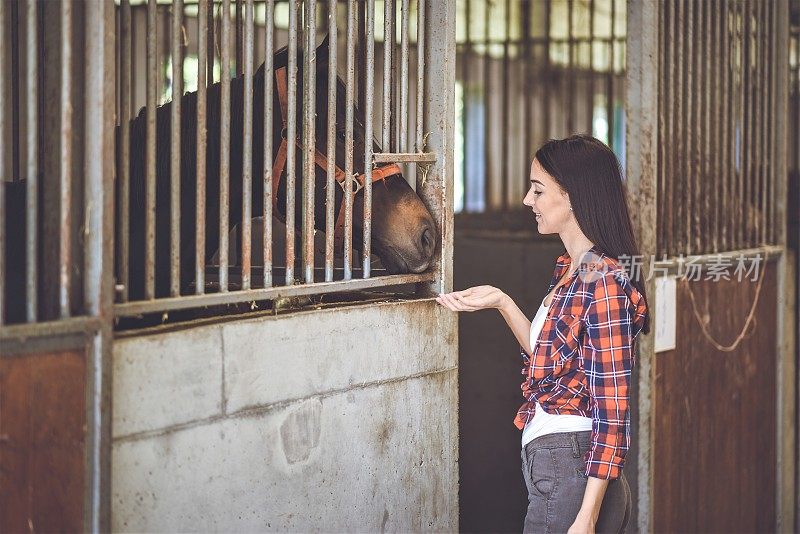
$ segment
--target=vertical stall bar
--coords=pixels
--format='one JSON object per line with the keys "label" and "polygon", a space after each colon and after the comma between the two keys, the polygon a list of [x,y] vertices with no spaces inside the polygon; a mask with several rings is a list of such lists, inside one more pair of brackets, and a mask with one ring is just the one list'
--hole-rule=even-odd
{"label": "vertical stall bar", "polygon": [[[5,190],[6,172],[9,167],[7,140],[7,134],[10,122],[8,85],[6,79],[0,79],[0,178],[0,224],[0,254],[5,255]],[[5,259],[0,261],[0,327],[5,322]],[[6,32],[6,22],[8,15],[5,1],[0,1],[0,42],[9,43],[9,36]],[[9,66],[7,59],[7,49],[1,49],[0,54],[0,73],[8,72]]]}
{"label": "vertical stall bar", "polygon": [[762,26],[764,19],[763,2],[756,5],[754,33],[754,56],[755,66],[754,75],[755,92],[753,116],[755,137],[752,148],[753,158],[754,183],[752,189],[752,194],[748,197],[750,204],[750,211],[754,214],[750,237],[751,246],[759,246],[762,223],[762,213],[760,208],[763,191],[765,166],[762,157],[761,149],[764,137],[763,132],[764,128],[761,119],[761,112],[763,96],[763,85],[766,74],[761,56],[763,48],[762,43]]}
{"label": "vertical stall bar", "polygon": [[721,114],[721,169],[720,178],[722,183],[721,200],[721,212],[724,220],[721,226],[721,247],[725,250],[731,250],[732,243],[729,234],[730,216],[729,211],[730,185],[730,155],[729,150],[731,135],[729,115],[732,97],[730,75],[730,48],[731,44],[729,20],[730,14],[729,4],[726,0],[722,5],[720,16],[721,36],[721,69],[722,73],[721,94],[722,109]]}
{"label": "vertical stall bar", "polygon": [[399,152],[407,152],[408,134],[409,89],[409,22],[410,0],[402,0],[401,5],[401,63],[400,67],[401,75],[400,115]]}
{"label": "vertical stall bar", "polygon": [[[543,115],[543,125],[542,130],[544,134],[544,140],[552,136],[551,129],[552,125],[551,110],[551,72],[550,68],[551,62],[551,24],[552,0],[545,0],[544,9],[544,25],[545,53],[543,73],[544,85],[544,91],[543,104],[544,108]],[[612,14],[612,26],[613,24],[613,12]]]}
{"label": "vertical stall bar", "polygon": [[183,91],[182,20],[183,12],[183,0],[173,0],[171,12],[172,100],[171,104],[170,171],[170,295],[174,297],[180,295],[180,219],[181,157],[181,98]]}
{"label": "vertical stall bar", "polygon": [[85,10],[86,50],[84,123],[86,133],[83,153],[85,185],[84,189],[86,205],[93,208],[85,210],[84,304],[87,314],[98,318],[101,326],[98,332],[89,337],[86,364],[85,480],[84,507],[84,531],[95,532],[111,531],[111,403],[112,391],[111,382],[113,322],[113,248],[108,245],[113,243],[114,208],[114,78],[107,75],[114,70],[114,4],[107,2],[86,2],[83,6]]}
{"label": "vertical stall bar", "polygon": [[366,71],[368,67],[366,61],[366,3],[373,0],[358,0],[357,7],[357,26],[356,49],[356,86],[357,90],[356,97],[356,106],[363,110],[363,107],[366,96],[366,90],[365,83]]}
{"label": "vertical stall bar", "polygon": [[316,43],[316,0],[305,0],[304,5],[305,10],[303,72],[303,157],[302,189],[303,193],[302,248],[304,275],[305,283],[314,283],[314,241],[315,179],[315,156],[316,152],[315,141],[316,65],[315,55]]}
{"label": "vertical stall bar", "polygon": [[215,49],[215,32],[214,9],[214,0],[209,0],[209,7],[207,15],[207,83],[210,85],[214,83],[214,66],[216,54]]}
{"label": "vertical stall bar", "polygon": [[511,177],[509,171],[509,141],[510,137],[509,132],[510,112],[509,103],[510,99],[509,56],[510,24],[510,0],[506,0],[505,5],[503,54],[502,71],[503,81],[502,96],[501,117],[502,139],[506,141],[501,143],[501,166],[502,188],[502,206],[505,211],[508,210],[510,201],[509,197]]}
{"label": "vertical stall bar", "polygon": [[266,0],[265,11],[265,44],[264,85],[264,148],[263,185],[263,238],[262,242],[263,254],[263,286],[267,288],[273,285],[273,266],[272,249],[273,235],[272,180],[280,178],[272,176],[274,106],[273,91],[274,67],[273,63],[274,37],[274,0]]}
{"label": "vertical stall bar", "polygon": [[739,38],[740,42],[739,71],[740,80],[739,89],[739,122],[740,142],[738,152],[739,156],[739,171],[737,175],[737,201],[736,212],[739,216],[737,226],[737,248],[746,248],[745,241],[746,235],[744,230],[747,225],[745,206],[747,191],[747,183],[749,179],[749,156],[747,148],[750,142],[749,122],[750,98],[748,94],[750,77],[748,69],[750,21],[749,16],[749,1],[742,0],[739,6],[740,12],[740,31]]}
{"label": "vertical stall bar", "polygon": [[397,119],[399,112],[399,106],[397,84],[396,80],[397,66],[399,55],[396,50],[397,46],[397,36],[396,19],[397,17],[395,0],[389,2],[390,7],[392,24],[391,29],[392,31],[390,45],[392,49],[391,60],[391,74],[390,79],[392,80],[391,89],[391,96],[392,112],[390,116],[390,146],[387,150],[394,152],[399,151],[398,136],[399,123]]}
{"label": "vertical stall bar", "polygon": [[[59,255],[59,296],[60,318],[70,317],[70,282],[72,239],[72,168],[73,162],[72,139],[72,119],[73,115],[71,70],[73,61],[72,46],[72,3],[63,1],[60,12],[61,26],[60,105],[60,133],[59,138],[61,158],[60,172]],[[121,183],[122,193],[126,193],[127,183]],[[127,131],[127,121],[121,125],[121,131]],[[127,150],[122,149],[123,161],[128,161],[124,156]],[[128,5],[128,22],[129,25],[130,10]],[[125,50],[123,35],[123,55]],[[122,26],[127,23],[123,19]]]}
{"label": "vertical stall bar", "polygon": [[382,125],[382,149],[385,153],[391,151],[391,136],[392,112],[393,108],[392,103],[392,73],[394,34],[393,8],[394,0],[385,0],[384,5],[384,33],[383,98]]}
{"label": "vertical stall bar", "polygon": [[346,94],[345,103],[346,111],[345,134],[345,158],[344,207],[345,211],[344,220],[344,279],[349,281],[352,277],[352,254],[353,192],[353,182],[354,134],[353,130],[354,114],[355,40],[355,25],[356,9],[355,0],[348,0],[347,23],[347,44],[346,53],[347,59],[346,82]]}
{"label": "vertical stall bar", "polygon": [[230,0],[223,0],[221,12],[221,71],[220,76],[221,86],[220,163],[219,210],[219,288],[220,292],[228,292],[229,214],[229,179],[231,126],[230,121],[230,106],[231,102],[230,93]]}
{"label": "vertical stall bar", "polygon": [[251,286],[251,236],[252,190],[253,98],[253,67],[254,45],[254,7],[253,0],[245,0],[244,12],[243,49],[243,143],[242,152],[243,156],[242,171],[243,190],[242,197],[241,244],[241,289],[248,290]]}
{"label": "vertical stall bar", "polygon": [[[769,65],[767,95],[765,98],[766,112],[765,123],[771,125],[767,129],[767,147],[763,156],[768,160],[767,185],[765,193],[766,203],[764,214],[767,229],[764,233],[764,242],[774,243],[776,223],[773,219],[773,194],[776,177],[775,171],[778,166],[777,160],[776,141],[774,126],[778,120],[773,114],[776,104],[776,95],[775,90],[776,86],[775,65],[776,57],[780,57],[775,48],[775,42],[777,30],[776,23],[776,7],[775,3],[769,3],[766,23],[767,31],[767,38],[765,45],[768,51],[768,59],[767,64]],[[795,40],[797,60],[800,61],[800,38]],[[797,111],[800,116],[800,106],[797,106]],[[800,149],[795,153],[800,157]],[[798,76],[798,83],[800,83],[800,76]],[[800,91],[800,84],[796,89]],[[794,124],[800,124],[799,120]]]}
{"label": "vertical stall bar", "polygon": [[523,115],[523,133],[524,137],[522,157],[523,161],[523,171],[521,176],[524,193],[529,189],[529,159],[532,155],[533,143],[533,106],[536,101],[532,83],[533,59],[533,48],[531,44],[531,2],[522,2],[521,6],[520,27],[523,42],[522,49],[522,86],[524,111]]}
{"label": "vertical stall bar", "polygon": [[157,9],[156,0],[148,0],[147,9],[147,56],[146,81],[147,85],[146,98],[146,174],[145,197],[145,299],[149,300],[154,298],[155,294],[155,212],[156,194],[155,190],[156,178],[156,116],[158,72],[156,41],[157,31]]}
{"label": "vertical stall bar", "polygon": [[234,44],[235,50],[235,69],[236,77],[242,76],[243,71],[242,67],[243,59],[243,52],[242,47],[243,43],[242,24],[242,0],[235,0]]}
{"label": "vertical stall bar", "polygon": [[130,0],[122,0],[120,18],[121,57],[119,78],[120,82],[120,144],[119,151],[120,155],[119,198],[118,210],[117,259],[119,282],[121,286],[120,300],[127,303],[129,296],[129,205],[130,183],[130,128],[131,110],[132,52],[131,13]]}
{"label": "vertical stall bar", "polygon": [[[469,178],[469,171],[470,171],[468,154],[470,146],[468,111],[468,107],[470,96],[471,70],[470,66],[472,58],[471,29],[471,0],[465,0],[465,41],[462,54],[462,124],[463,146],[463,158],[462,162],[463,174],[463,212],[469,212],[469,193],[470,189]],[[424,4],[424,0],[419,0],[419,4]],[[422,146],[418,148],[422,152]]]}
{"label": "vertical stall bar", "polygon": [[611,10],[610,14],[611,34],[609,42],[608,69],[606,79],[606,113],[608,137],[608,147],[614,148],[615,123],[614,116],[614,107],[615,97],[614,93],[615,83],[615,52],[614,48],[616,35],[616,0],[611,0]]}
{"label": "vertical stall bar", "polygon": [[[327,152],[325,216],[326,237],[325,254],[325,282],[333,282],[334,234],[336,152],[336,117],[337,83],[337,51],[338,45],[337,0],[328,0],[328,35],[329,41],[327,91]],[[388,135],[388,129],[384,135]]]}
{"label": "vertical stall bar", "polygon": [[26,240],[27,267],[26,272],[27,318],[28,322],[36,322],[38,317],[38,293],[37,289],[38,267],[37,243],[38,237],[38,116],[37,112],[38,100],[38,43],[37,4],[36,0],[27,0],[25,7],[26,47],[25,82],[27,86],[26,107],[26,150],[27,191],[26,206],[27,227]]}
{"label": "vertical stall bar", "polygon": [[700,59],[702,54],[701,41],[702,24],[700,18],[700,2],[692,1],[690,6],[689,15],[691,23],[689,27],[691,36],[689,42],[690,50],[689,55],[692,72],[689,76],[689,116],[693,124],[687,125],[687,134],[695,136],[693,141],[687,141],[690,148],[687,165],[690,170],[689,195],[689,210],[690,218],[687,222],[688,233],[691,250],[697,254],[703,253],[700,234],[701,212],[701,202],[699,195],[703,178],[701,160],[703,156],[701,152],[703,139],[702,122],[702,111],[700,99],[702,92],[702,76]]}
{"label": "vertical stall bar", "polygon": [[[424,29],[425,21],[425,0],[418,0],[417,7],[417,87],[416,104],[417,102],[416,116],[416,152],[424,152],[424,136],[423,125],[424,103],[425,93],[424,89],[425,77],[425,33]],[[418,179],[422,177],[422,173],[417,172]],[[465,84],[462,84],[462,90],[466,90]],[[462,92],[462,96],[465,96],[465,92]]]}
{"label": "vertical stall bar", "polygon": [[591,136],[593,132],[593,118],[595,79],[594,61],[594,49],[595,33],[594,29],[595,23],[595,4],[594,0],[589,0],[588,8],[589,10],[589,41],[588,45],[589,55],[589,60],[587,70],[587,80],[586,84],[587,88],[587,125],[586,132]]}
{"label": "vertical stall bar", "polygon": [[711,118],[710,130],[708,134],[711,138],[710,145],[711,154],[710,169],[712,180],[710,185],[713,189],[711,203],[711,211],[710,215],[713,219],[712,238],[712,253],[723,251],[720,239],[721,222],[720,217],[721,191],[721,158],[720,135],[721,116],[720,109],[721,105],[720,98],[721,74],[720,62],[721,54],[721,42],[719,2],[714,2],[709,7],[708,19],[710,47],[709,51],[710,71],[709,103]]}
{"label": "vertical stall bar", "polygon": [[704,181],[706,188],[705,198],[706,202],[705,215],[710,234],[706,235],[706,248],[715,253],[719,251],[717,210],[718,206],[718,168],[716,164],[717,151],[716,136],[717,132],[715,115],[712,111],[716,105],[715,93],[718,80],[715,65],[718,59],[718,40],[713,38],[716,30],[715,17],[716,10],[714,2],[704,6],[706,10],[704,31],[706,40],[705,48],[706,96],[705,108],[706,112],[706,169]]}
{"label": "vertical stall bar", "polygon": [[493,153],[491,143],[490,120],[490,113],[492,88],[491,63],[490,55],[489,51],[490,47],[490,30],[491,10],[492,4],[489,2],[484,2],[483,77],[483,110],[484,122],[483,137],[484,159],[483,180],[484,178],[484,208],[488,211],[496,209],[495,198],[492,179]]}
{"label": "vertical stall bar", "polygon": [[[674,218],[673,213],[673,190],[671,177],[673,156],[672,158],[673,143],[662,142],[660,147],[661,153],[661,186],[663,190],[663,199],[657,204],[661,206],[660,229],[659,234],[663,236],[661,246],[656,249],[660,254],[672,255],[672,229],[671,222]],[[668,3],[664,10],[665,17],[662,25],[664,38],[660,41],[663,48],[663,59],[661,63],[661,80],[667,80],[673,76],[674,68],[674,29],[675,7],[674,3]],[[672,139],[674,134],[674,109],[673,105],[674,93],[674,87],[670,84],[664,84],[664,89],[661,93],[661,108],[662,123],[659,128],[662,133],[661,139]]]}
{"label": "vertical stall bar", "polygon": [[206,213],[206,187],[207,165],[206,153],[207,131],[207,85],[210,79],[208,67],[209,61],[213,61],[213,56],[209,57],[208,50],[208,23],[211,0],[200,0],[198,10],[198,77],[196,115],[196,216],[195,225],[196,229],[195,250],[195,294],[202,295],[205,291],[205,247]]}
{"label": "vertical stall bar", "polygon": [[287,91],[288,95],[287,130],[286,192],[286,276],[285,285],[294,285],[295,240],[295,204],[296,172],[296,116],[297,108],[296,104],[298,39],[297,0],[289,0],[289,30]]}
{"label": "vertical stall bar", "polygon": [[374,0],[368,0],[366,10],[366,78],[364,83],[366,91],[365,98],[363,102],[365,118],[365,148],[364,165],[365,173],[363,207],[363,224],[362,269],[363,278],[369,278],[371,274],[371,232],[372,206],[373,136],[373,128],[374,70]]}
{"label": "vertical stall bar", "polygon": [[568,61],[567,68],[567,76],[564,76],[567,82],[567,88],[566,92],[567,96],[566,123],[567,134],[572,135],[575,131],[576,100],[575,95],[576,70],[575,65],[575,52],[574,19],[575,13],[574,4],[574,0],[568,0],[567,33],[568,52],[567,57]]}

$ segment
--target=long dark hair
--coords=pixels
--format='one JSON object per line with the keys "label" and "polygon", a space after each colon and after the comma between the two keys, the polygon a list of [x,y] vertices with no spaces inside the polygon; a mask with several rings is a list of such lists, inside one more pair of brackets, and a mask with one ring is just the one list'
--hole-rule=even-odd
{"label": "long dark hair", "polygon": [[[622,256],[633,257],[639,254],[626,200],[626,189],[620,164],[612,150],[596,138],[586,135],[574,135],[564,139],[547,141],[536,153],[535,157],[544,170],[568,193],[575,218],[584,235],[606,255],[618,260]],[[631,276],[630,281],[647,302],[645,285],[640,276]],[[648,311],[643,330],[646,335],[649,331],[650,315]]]}

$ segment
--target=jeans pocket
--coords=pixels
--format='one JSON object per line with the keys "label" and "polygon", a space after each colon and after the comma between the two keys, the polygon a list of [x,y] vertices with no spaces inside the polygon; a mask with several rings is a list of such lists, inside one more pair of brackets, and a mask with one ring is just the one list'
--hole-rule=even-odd
{"label": "jeans pocket", "polygon": [[539,449],[534,451],[528,465],[529,471],[528,473],[530,482],[528,488],[530,494],[545,499],[549,498],[555,488],[556,482],[555,463],[550,449]]}

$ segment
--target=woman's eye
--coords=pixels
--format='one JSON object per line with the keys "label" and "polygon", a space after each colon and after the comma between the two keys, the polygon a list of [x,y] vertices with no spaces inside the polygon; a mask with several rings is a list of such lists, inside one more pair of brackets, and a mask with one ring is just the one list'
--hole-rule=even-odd
{"label": "woman's eye", "polygon": [[534,195],[539,195],[543,192],[539,191],[534,191]]}

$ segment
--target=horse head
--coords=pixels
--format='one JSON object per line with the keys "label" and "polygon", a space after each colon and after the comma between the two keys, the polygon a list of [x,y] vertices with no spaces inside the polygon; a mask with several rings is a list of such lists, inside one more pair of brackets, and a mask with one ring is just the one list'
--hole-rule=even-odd
{"label": "horse head", "polygon": [[[391,274],[424,272],[432,262],[438,237],[435,222],[423,203],[399,172],[374,183],[372,190],[372,217],[371,248]],[[327,36],[315,50],[316,80],[315,105],[317,119],[315,123],[316,148],[322,154],[326,154],[328,135],[327,121],[328,97],[329,41]],[[344,169],[345,156],[346,88],[344,81],[337,75],[336,100],[336,167]],[[365,119],[362,110],[354,106],[354,146],[353,169],[356,176],[365,173],[364,155],[366,150]],[[326,170],[320,165],[315,165],[315,229],[325,231],[325,196]],[[363,247],[364,194],[362,189],[355,195],[353,207],[353,246],[360,252]],[[280,116],[280,101],[277,88],[273,97],[273,135],[276,145],[280,142],[283,126]],[[256,72],[254,80],[257,110],[263,110],[263,90],[264,64]],[[278,188],[278,217],[285,221],[286,206],[285,183]],[[273,68],[277,71],[288,64],[288,50],[284,47],[276,53]],[[297,137],[302,139],[302,98],[297,97]],[[336,185],[335,203],[337,214],[343,207],[344,190]],[[297,88],[303,87],[303,69],[298,67]],[[380,145],[373,138],[373,153],[382,152]],[[301,179],[296,182],[296,198],[300,198]],[[296,225],[301,225],[302,213],[296,209]],[[300,168],[301,154],[298,149],[296,168]],[[302,65],[303,51],[299,51],[298,65]],[[273,161],[277,154],[278,146],[274,146]]]}

